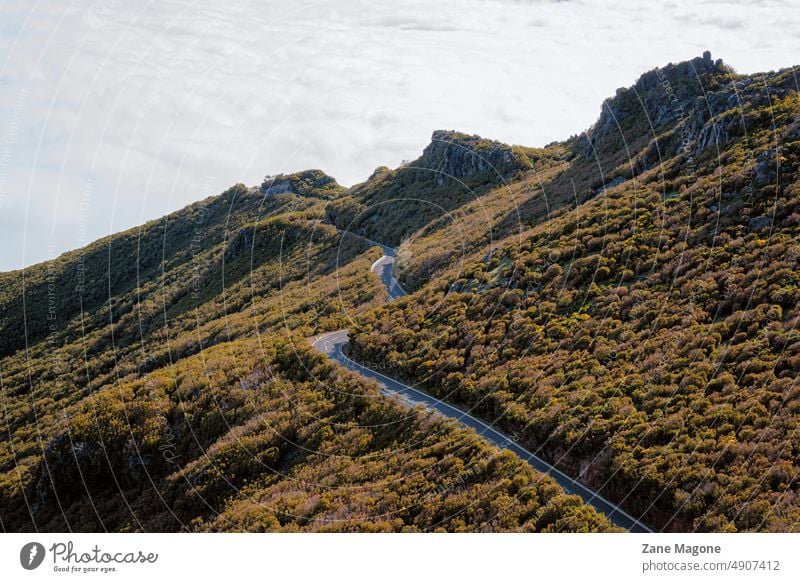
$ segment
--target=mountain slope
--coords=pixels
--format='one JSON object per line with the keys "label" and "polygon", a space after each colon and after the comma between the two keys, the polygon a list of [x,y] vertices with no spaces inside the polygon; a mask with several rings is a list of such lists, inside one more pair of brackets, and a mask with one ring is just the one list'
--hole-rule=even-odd
{"label": "mountain slope", "polygon": [[[530,447],[652,524],[668,530],[795,530],[800,523],[798,502],[800,329],[798,262],[800,255],[800,99],[793,70],[742,77],[708,56],[649,73],[605,103],[600,121],[585,135],[556,146],[573,152],[549,183],[590,184],[554,214],[536,217],[514,209],[515,229],[494,218],[488,226],[506,236],[487,247],[468,234],[464,245],[455,232],[420,237],[409,245],[407,263],[415,264],[414,248],[422,249],[429,264],[459,245],[467,251],[427,273],[429,279],[419,292],[364,316],[351,332],[353,357],[387,362],[399,375],[452,402],[460,403],[518,436]],[[586,161],[596,163],[593,185]],[[547,194],[544,188],[529,198],[534,202]]]}
{"label": "mountain slope", "polygon": [[318,170],[268,178],[260,188],[237,187],[142,227],[108,238],[23,272],[0,274],[2,432],[0,436],[0,526],[5,531],[400,531],[610,531],[616,529],[601,515],[509,453],[483,442],[475,433],[422,411],[412,411],[382,396],[374,384],[333,366],[308,347],[305,337],[345,326],[355,313],[386,301],[384,290],[369,267],[381,253],[358,237],[344,236],[322,221],[327,203],[345,190]]}
{"label": "mountain slope", "polygon": [[[800,99],[794,70],[742,76],[706,55],[647,73],[604,103],[598,122],[584,134],[541,148],[522,148],[450,131],[437,132],[419,159],[394,170],[380,168],[365,182],[347,190],[319,170],[267,177],[257,189],[240,185],[164,218],[29,269],[0,275],[0,376],[4,430],[0,436],[0,525],[5,530],[293,530],[604,531],[613,529],[605,518],[517,459],[451,423],[383,397],[375,384],[337,367],[309,348],[306,337],[349,327],[349,355],[477,414],[657,529],[680,531],[796,530],[800,521],[798,498],[800,329],[798,264],[800,224]],[[377,276],[369,270],[382,253],[363,237],[398,247],[398,274],[410,295],[389,303]]]}
{"label": "mountain slope", "polygon": [[451,131],[436,131],[421,157],[394,170],[379,167],[367,181],[354,187],[331,203],[326,210],[327,220],[339,228],[396,247],[407,237],[437,218],[446,217],[464,205],[479,198],[490,189],[504,184],[532,168],[528,150],[473,136]]}

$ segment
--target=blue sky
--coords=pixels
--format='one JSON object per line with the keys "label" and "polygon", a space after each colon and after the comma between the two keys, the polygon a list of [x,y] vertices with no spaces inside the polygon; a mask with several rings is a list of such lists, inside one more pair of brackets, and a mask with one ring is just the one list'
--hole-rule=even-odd
{"label": "blue sky", "polygon": [[165,2],[6,0],[0,11],[0,270],[17,269],[157,217],[237,183],[258,184],[264,175],[319,167],[349,186],[366,178],[377,165],[393,166],[419,155],[434,129],[456,129],[508,142],[537,146],[581,132],[596,119],[603,99],[653,67],[699,55],[707,48],[743,73],[800,65],[800,2],[575,2],[539,2],[530,0],[374,1],[249,1],[245,0]]}

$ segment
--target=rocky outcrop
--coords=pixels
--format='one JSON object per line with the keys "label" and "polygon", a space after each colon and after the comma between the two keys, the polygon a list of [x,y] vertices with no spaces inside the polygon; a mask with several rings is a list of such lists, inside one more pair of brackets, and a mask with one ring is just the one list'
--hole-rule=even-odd
{"label": "rocky outcrop", "polygon": [[530,161],[523,155],[507,144],[482,138],[476,135],[470,135],[448,130],[438,130],[433,133],[430,144],[426,147],[421,158],[413,163],[413,167],[424,168],[436,172],[436,183],[440,185],[454,178],[460,180],[486,174],[491,179],[504,179],[531,167]]}
{"label": "rocky outcrop", "polygon": [[766,216],[757,216],[750,219],[749,224],[749,229],[753,231],[760,231],[762,230],[771,229],[773,222],[773,218]]}
{"label": "rocky outcrop", "polygon": [[262,193],[269,195],[274,195],[287,193],[292,191],[292,183],[290,180],[279,177],[267,177],[261,189]]}
{"label": "rocky outcrop", "polygon": [[777,176],[779,164],[778,159],[778,150],[775,148],[770,148],[759,153],[756,159],[754,183],[757,187],[764,186],[773,183],[777,180]]}
{"label": "rocky outcrop", "polygon": [[746,127],[748,123],[748,112],[756,107],[769,106],[771,98],[782,98],[791,90],[791,86],[782,86],[769,80],[774,92],[770,93],[763,90],[764,83],[771,77],[780,77],[784,72],[768,73],[761,79],[754,77],[732,77],[695,99],[693,113],[690,119],[686,121],[688,129],[687,134],[695,153],[700,153],[711,147],[723,146],[746,134]]}
{"label": "rocky outcrop", "polygon": [[622,176],[617,176],[601,186],[594,191],[593,195],[597,196],[601,194],[607,190],[615,187],[626,182],[628,180]]}
{"label": "rocky outcrop", "polygon": [[[635,161],[635,172],[642,172],[655,166],[662,160],[681,154],[696,156],[712,148],[721,147],[745,135],[749,123],[748,112],[756,108],[769,105],[771,99],[783,98],[793,89],[791,71],[785,70],[754,76],[737,75],[719,59],[714,61],[708,51],[702,57],[652,70],[642,75],[632,87],[618,89],[615,95],[604,102],[599,120],[577,141],[578,153],[588,159],[625,148]],[[645,143],[641,143],[643,135],[651,138]],[[764,91],[764,85],[770,85],[770,91]]]}
{"label": "rocky outcrop", "polygon": [[608,99],[603,104],[600,117],[597,122],[587,133],[591,143],[596,145],[606,137],[617,134],[632,117],[644,116],[649,124],[656,128],[684,121],[695,111],[697,105],[696,100],[704,94],[708,77],[727,74],[731,71],[719,60],[713,61],[708,51],[702,56],[691,60],[654,69],[642,75],[632,87],[618,89],[615,96]]}
{"label": "rocky outcrop", "polygon": [[266,176],[261,186],[261,192],[266,195],[275,195],[287,193],[292,193],[303,196],[326,198],[332,198],[345,189],[338,184],[334,178],[319,170],[308,170],[288,175],[280,174],[272,176]]}

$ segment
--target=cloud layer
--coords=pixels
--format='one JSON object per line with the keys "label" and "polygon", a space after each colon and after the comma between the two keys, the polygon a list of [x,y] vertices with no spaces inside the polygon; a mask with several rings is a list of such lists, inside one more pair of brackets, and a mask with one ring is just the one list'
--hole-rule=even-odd
{"label": "cloud layer", "polygon": [[477,0],[371,2],[367,0],[296,2],[238,0],[134,3],[110,0],[64,2],[15,0],[4,3],[0,37],[0,271],[20,268],[163,214],[238,182],[259,183],[263,175],[319,167],[348,185],[362,180],[378,165],[394,165],[417,156],[435,128],[457,129],[516,144],[541,145],[584,130],[597,118],[602,100],[652,67],[697,56],[706,48],[744,73],[800,64],[799,2],[665,2],[654,12],[652,3]]}

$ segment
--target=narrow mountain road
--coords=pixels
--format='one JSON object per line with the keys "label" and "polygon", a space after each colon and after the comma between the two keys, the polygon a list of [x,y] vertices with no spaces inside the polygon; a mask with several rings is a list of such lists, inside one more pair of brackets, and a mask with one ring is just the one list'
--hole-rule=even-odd
{"label": "narrow mountain road", "polygon": [[381,248],[383,256],[373,263],[370,270],[378,275],[382,283],[386,288],[390,301],[406,295],[407,294],[393,275],[393,268],[398,250],[373,240],[342,229],[336,229],[343,235],[353,236]]}
{"label": "narrow mountain road", "polygon": [[[474,430],[482,437],[494,444],[513,452],[537,471],[550,475],[567,493],[580,496],[585,502],[604,514],[611,522],[634,533],[652,533],[651,529],[615,504],[596,493],[517,443],[514,439],[481,420],[460,409],[419,390],[391,378],[371,368],[360,364],[347,357],[343,351],[349,340],[348,330],[339,330],[312,338],[312,346],[349,369],[378,382],[384,395],[398,398],[411,407],[420,405],[433,410]],[[388,292],[390,301],[406,294],[392,274],[395,255],[394,249],[370,241],[383,249],[385,255],[371,266],[371,271],[377,273]]]}
{"label": "narrow mountain road", "polygon": [[372,264],[371,271],[375,273],[379,276],[382,283],[386,288],[390,300],[394,300],[407,294],[400,285],[393,275],[393,268],[396,256],[393,250],[391,255],[386,254]]}

